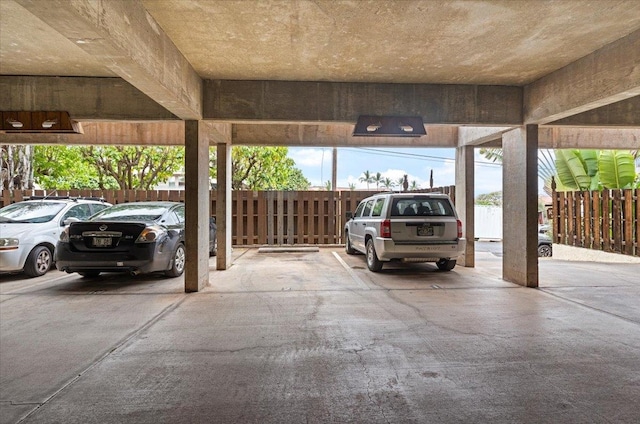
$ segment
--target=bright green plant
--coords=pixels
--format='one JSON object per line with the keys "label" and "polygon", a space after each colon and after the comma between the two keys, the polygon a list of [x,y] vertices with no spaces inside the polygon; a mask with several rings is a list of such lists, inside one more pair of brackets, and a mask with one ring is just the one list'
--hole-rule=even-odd
{"label": "bright green plant", "polygon": [[[295,167],[295,161],[288,156],[288,147],[247,146],[233,146],[232,151],[232,189],[237,190],[305,190],[309,188],[310,184],[300,169]],[[210,149],[210,176],[216,178],[217,174],[215,149]]]}
{"label": "bright green plant", "polygon": [[630,151],[618,150],[582,150],[573,149],[569,150],[557,150],[555,163],[557,172],[558,191],[572,190],[590,190],[631,188],[637,185],[634,154]]}

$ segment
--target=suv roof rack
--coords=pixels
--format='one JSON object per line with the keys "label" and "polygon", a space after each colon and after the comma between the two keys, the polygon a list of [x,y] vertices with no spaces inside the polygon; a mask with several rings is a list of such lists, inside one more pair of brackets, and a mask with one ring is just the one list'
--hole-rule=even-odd
{"label": "suv roof rack", "polygon": [[76,201],[79,200],[91,200],[104,202],[107,200],[102,197],[87,197],[79,196],[75,197],[69,196],[43,196],[37,195],[39,196],[25,196],[25,200],[68,200]]}

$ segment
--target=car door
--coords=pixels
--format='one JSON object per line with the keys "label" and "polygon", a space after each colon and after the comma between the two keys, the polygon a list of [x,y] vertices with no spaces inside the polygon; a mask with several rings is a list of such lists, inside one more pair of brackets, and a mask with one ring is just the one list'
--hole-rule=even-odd
{"label": "car door", "polygon": [[353,232],[352,239],[353,246],[358,250],[363,251],[365,250],[365,233],[374,200],[370,199],[371,200],[364,201],[359,205],[356,211],[353,224],[351,227]]}

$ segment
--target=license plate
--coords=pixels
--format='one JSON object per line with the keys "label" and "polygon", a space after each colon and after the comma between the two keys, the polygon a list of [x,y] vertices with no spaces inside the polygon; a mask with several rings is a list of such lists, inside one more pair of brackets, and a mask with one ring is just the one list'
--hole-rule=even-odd
{"label": "license plate", "polygon": [[417,227],[417,235],[420,236],[433,236],[434,234],[434,227],[428,224],[424,224]]}
{"label": "license plate", "polygon": [[110,238],[96,238],[98,237],[94,238],[93,239],[92,245],[95,247],[108,247],[112,245],[112,239]]}

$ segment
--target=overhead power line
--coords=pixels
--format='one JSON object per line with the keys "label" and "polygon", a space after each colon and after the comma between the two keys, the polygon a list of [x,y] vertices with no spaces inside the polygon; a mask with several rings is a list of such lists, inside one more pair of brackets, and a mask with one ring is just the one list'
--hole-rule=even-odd
{"label": "overhead power line", "polygon": [[[424,159],[428,159],[443,162],[452,161],[456,160],[453,158],[421,154],[400,152],[388,150],[381,149],[367,148],[343,148],[343,150],[352,151],[357,151],[359,152],[364,151],[364,153],[379,156],[393,156],[397,157],[410,158],[419,160]],[[482,166],[494,166],[500,167],[503,165],[500,163],[484,162],[476,162],[477,165]]]}

